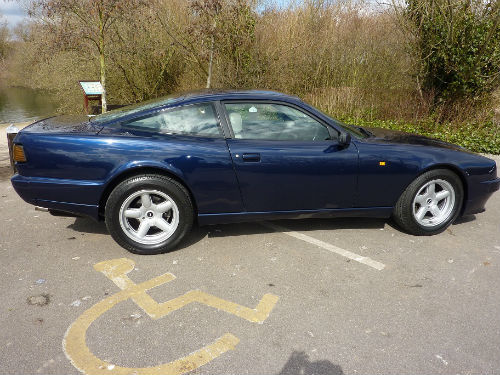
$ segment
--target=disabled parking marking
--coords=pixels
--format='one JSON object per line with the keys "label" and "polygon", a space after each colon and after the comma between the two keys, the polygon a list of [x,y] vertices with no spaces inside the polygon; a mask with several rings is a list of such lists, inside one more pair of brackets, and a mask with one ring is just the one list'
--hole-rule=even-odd
{"label": "disabled parking marking", "polygon": [[134,302],[147,314],[153,319],[158,319],[193,302],[198,302],[234,315],[254,323],[264,323],[280,297],[270,294],[265,294],[260,301],[255,310],[211,295],[198,290],[192,290],[183,295],[163,303],[159,303],[149,296],[145,291],[176,279],[172,273],[166,273],[137,285],[126,275],[134,269],[135,264],[131,259],[121,258],[94,264],[94,269],[102,273],[117,285],[121,291],[99,302],[84,312],[68,329],[63,340],[63,346],[65,354],[74,366],[83,373],[89,375],[111,374],[160,375],[179,375],[193,370],[213,360],[229,350],[233,350],[239,342],[238,338],[230,333],[227,333],[212,343],[180,359],[154,367],[132,368],[122,367],[97,358],[86,345],[86,332],[94,321],[117,304],[130,298]]}
{"label": "disabled parking marking", "polygon": [[331,252],[345,257],[363,264],[367,265],[380,271],[385,268],[385,264],[381,263],[370,258],[362,256],[347,250],[345,250],[336,246],[314,238],[312,237],[298,232],[292,231],[287,228],[268,222],[262,222],[261,224],[276,231],[320,247]]}

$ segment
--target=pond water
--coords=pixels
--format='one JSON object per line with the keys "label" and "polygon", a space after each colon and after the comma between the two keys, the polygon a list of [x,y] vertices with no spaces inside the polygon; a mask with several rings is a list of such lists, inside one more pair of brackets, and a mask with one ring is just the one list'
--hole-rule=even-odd
{"label": "pond water", "polygon": [[48,92],[41,90],[35,90],[26,88],[14,87],[0,87],[0,124],[7,123],[13,123],[33,121],[53,115],[56,111],[57,107],[57,103],[54,97]]}

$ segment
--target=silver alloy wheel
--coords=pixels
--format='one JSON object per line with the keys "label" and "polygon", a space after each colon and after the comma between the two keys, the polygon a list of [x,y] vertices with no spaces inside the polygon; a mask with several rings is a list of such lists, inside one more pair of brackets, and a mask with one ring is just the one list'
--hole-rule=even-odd
{"label": "silver alloy wheel", "polygon": [[436,179],[428,182],[420,188],[413,201],[412,207],[413,215],[418,224],[427,227],[434,227],[439,225],[448,220],[454,209],[456,200],[454,187],[449,182],[441,179]]}
{"label": "silver alloy wheel", "polygon": [[174,200],[166,194],[157,190],[141,190],[130,195],[123,203],[120,209],[119,216],[120,225],[124,233],[133,240],[139,243],[147,245],[158,245],[173,235],[179,224],[179,210]]}

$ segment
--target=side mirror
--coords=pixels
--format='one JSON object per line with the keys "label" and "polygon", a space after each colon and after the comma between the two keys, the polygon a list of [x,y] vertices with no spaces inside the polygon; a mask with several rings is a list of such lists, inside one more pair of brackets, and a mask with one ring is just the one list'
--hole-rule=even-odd
{"label": "side mirror", "polygon": [[343,146],[348,146],[351,142],[351,136],[350,134],[346,132],[342,132],[339,136],[338,140],[340,145]]}

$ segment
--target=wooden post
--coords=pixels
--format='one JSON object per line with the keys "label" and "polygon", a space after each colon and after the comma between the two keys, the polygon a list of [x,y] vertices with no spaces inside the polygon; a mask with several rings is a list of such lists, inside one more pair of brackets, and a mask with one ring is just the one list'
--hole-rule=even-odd
{"label": "wooden post", "polygon": [[89,110],[88,105],[89,107],[89,102],[88,98],[86,94],[84,94],[84,106],[85,114],[89,115]]}

